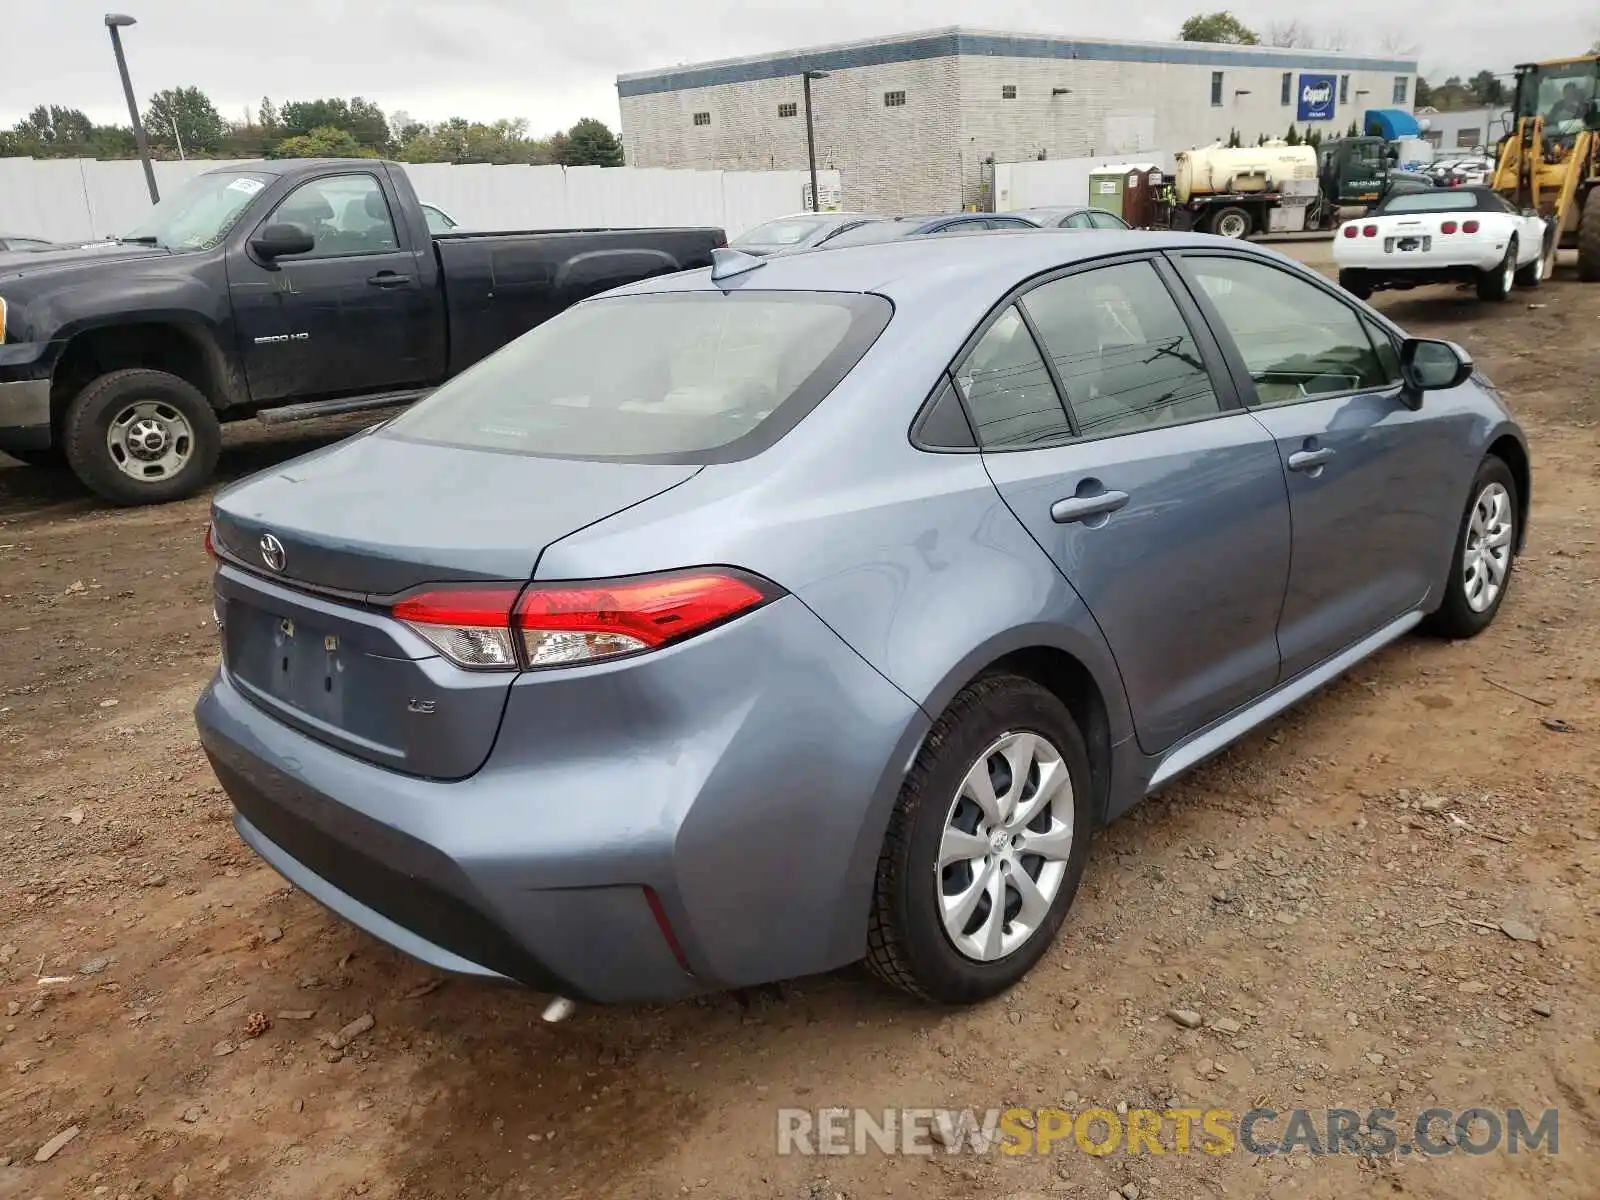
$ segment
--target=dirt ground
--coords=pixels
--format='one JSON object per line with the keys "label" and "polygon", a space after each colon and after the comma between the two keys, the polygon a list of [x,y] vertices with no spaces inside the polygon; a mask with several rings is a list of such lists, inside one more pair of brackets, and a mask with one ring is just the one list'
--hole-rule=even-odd
{"label": "dirt ground", "polygon": [[[57,474],[0,464],[0,1146],[0,1197],[548,1197],[833,1200],[883,1196],[1330,1200],[1350,1196],[1588,1200],[1600,1193],[1600,781],[1600,289],[1564,279],[1502,307],[1439,289],[1377,302],[1412,330],[1460,340],[1504,390],[1529,430],[1536,472],[1531,539],[1500,621],[1470,644],[1408,639],[1102,833],[1076,906],[1044,964],[1008,997],[967,1012],[907,1003],[856,971],[657,1009],[583,1010],[559,1027],[539,1022],[540,996],[439,978],[333,918],[248,853],[196,742],[189,710],[216,660],[203,536],[205,500],[140,511],[109,511]],[[1559,1108],[1559,1153],[1371,1157],[1031,1154],[806,1157],[776,1153],[779,1107],[1174,1105],[1204,1108],[1447,1108]],[[235,477],[360,427],[355,421],[282,431],[230,429],[223,471]],[[324,1037],[366,1015],[373,1024],[336,1051]],[[44,1163],[37,1152],[73,1126],[78,1133]],[[1193,1030],[1167,1015],[1176,1008],[1199,1014]]]}

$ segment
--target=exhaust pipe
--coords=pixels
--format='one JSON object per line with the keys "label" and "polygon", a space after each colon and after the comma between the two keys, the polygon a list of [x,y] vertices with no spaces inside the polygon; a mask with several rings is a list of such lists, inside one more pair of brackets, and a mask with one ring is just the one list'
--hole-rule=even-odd
{"label": "exhaust pipe", "polygon": [[558,1023],[569,1017],[577,1009],[574,1001],[564,997],[558,997],[551,1000],[542,1013],[542,1019],[548,1023]]}

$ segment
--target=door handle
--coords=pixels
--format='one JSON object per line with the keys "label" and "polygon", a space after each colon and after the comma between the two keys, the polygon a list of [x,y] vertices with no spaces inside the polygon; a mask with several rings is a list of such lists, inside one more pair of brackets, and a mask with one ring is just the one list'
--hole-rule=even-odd
{"label": "door handle", "polygon": [[392,288],[406,285],[411,282],[411,276],[390,271],[382,271],[369,278],[367,282],[371,285],[383,288]]}
{"label": "door handle", "polygon": [[1325,448],[1314,450],[1303,450],[1291,454],[1288,459],[1288,466],[1290,470],[1300,472],[1313,472],[1329,462],[1334,455],[1333,450]]}
{"label": "door handle", "polygon": [[1057,501],[1052,506],[1050,512],[1053,521],[1057,523],[1073,523],[1114,512],[1125,506],[1129,500],[1129,493],[1118,491],[1105,491],[1093,495],[1068,497]]}

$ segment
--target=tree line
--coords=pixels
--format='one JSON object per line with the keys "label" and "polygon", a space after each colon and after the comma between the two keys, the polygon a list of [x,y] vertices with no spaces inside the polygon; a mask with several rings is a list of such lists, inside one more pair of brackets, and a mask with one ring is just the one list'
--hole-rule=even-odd
{"label": "tree line", "polygon": [[[624,158],[619,140],[602,120],[584,118],[567,130],[532,137],[525,120],[472,121],[458,117],[430,124],[414,120],[401,111],[387,114],[376,104],[357,96],[276,103],[268,96],[239,120],[225,120],[206,93],[196,87],[173,87],[153,94],[141,117],[154,158],[386,157],[411,162],[621,166]],[[9,131],[0,131],[0,157],[122,159],[138,155],[131,126],[95,124],[79,109],[58,105],[39,105]]]}
{"label": "tree line", "polygon": [[[1363,44],[1362,39],[1342,27],[1318,27],[1295,19],[1272,22],[1259,31],[1250,27],[1229,10],[1194,15],[1182,24],[1178,37],[1184,41],[1340,51],[1371,49],[1388,54],[1411,55],[1417,48],[1402,35],[1391,33],[1382,35],[1375,44]],[[1442,112],[1485,107],[1503,107],[1512,101],[1506,77],[1485,69],[1467,79],[1454,74],[1436,86],[1420,75],[1415,81],[1412,100],[1416,108],[1432,107]],[[1600,40],[1589,52],[1600,53]]]}

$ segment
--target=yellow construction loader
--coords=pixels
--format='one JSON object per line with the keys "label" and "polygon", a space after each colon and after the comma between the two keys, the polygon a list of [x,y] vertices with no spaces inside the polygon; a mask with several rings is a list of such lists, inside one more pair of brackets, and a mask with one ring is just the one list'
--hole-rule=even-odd
{"label": "yellow construction loader", "polygon": [[1492,187],[1510,202],[1523,209],[1535,211],[1547,219],[1543,276],[1550,277],[1559,248],[1577,248],[1580,279],[1600,283],[1600,54],[1517,66],[1514,120],[1501,144]]}

